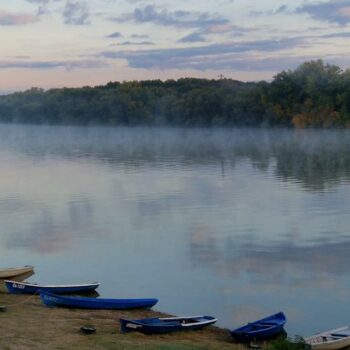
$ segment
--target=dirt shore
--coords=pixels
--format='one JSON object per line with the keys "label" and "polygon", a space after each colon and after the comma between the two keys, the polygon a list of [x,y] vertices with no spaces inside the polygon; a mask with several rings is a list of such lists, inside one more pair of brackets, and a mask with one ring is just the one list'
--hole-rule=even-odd
{"label": "dirt shore", "polygon": [[[154,349],[159,350],[220,349],[240,350],[247,348],[233,342],[227,330],[212,326],[200,331],[191,331],[162,335],[146,335],[136,332],[124,334],[120,332],[119,318],[136,318],[160,316],[161,314],[150,310],[144,311],[137,310],[127,311],[83,310],[45,307],[41,302],[38,296],[18,295],[9,295],[1,282],[0,289],[0,306],[6,306],[7,312],[0,312],[0,350],[23,350],[34,349],[38,350],[59,349],[63,350],[90,349],[96,350],[123,349]],[[91,325],[98,331],[92,335],[85,335],[80,332],[80,326]]]}

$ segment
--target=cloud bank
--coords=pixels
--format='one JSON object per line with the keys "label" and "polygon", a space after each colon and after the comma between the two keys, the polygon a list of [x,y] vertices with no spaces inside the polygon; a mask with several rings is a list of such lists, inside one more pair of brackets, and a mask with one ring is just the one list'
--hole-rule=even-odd
{"label": "cloud bank", "polygon": [[341,25],[347,25],[350,21],[350,0],[332,0],[325,2],[320,2],[308,4],[305,4],[296,10],[297,13],[305,13],[309,15],[313,18],[317,20],[335,23]]}
{"label": "cloud bank", "polygon": [[225,24],[229,21],[224,17],[206,12],[176,11],[172,11],[162,8],[158,8],[153,5],[148,5],[142,8],[135,8],[133,12],[124,14],[124,15],[117,17],[109,17],[110,20],[121,23],[125,22],[144,23],[151,23],[163,26],[170,26],[182,28],[201,28],[213,25]]}
{"label": "cloud bank", "polygon": [[63,16],[64,22],[65,24],[74,25],[83,25],[90,24],[90,12],[88,7],[86,3],[84,2],[72,1],[68,1],[65,6],[65,7],[63,11]]}

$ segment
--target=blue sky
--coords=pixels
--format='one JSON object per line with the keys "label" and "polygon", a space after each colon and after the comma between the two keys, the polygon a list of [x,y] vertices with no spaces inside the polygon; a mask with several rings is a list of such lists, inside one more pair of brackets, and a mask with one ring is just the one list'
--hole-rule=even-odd
{"label": "blue sky", "polygon": [[281,70],[294,68],[305,60],[321,58],[328,62],[338,64],[344,69],[350,66],[350,48],[348,44],[350,36],[350,0],[287,0],[283,1],[261,0],[176,0],[63,0],[0,0],[0,31],[1,35],[0,68],[0,90],[7,91],[27,88],[32,86],[49,87],[95,85],[117,80],[165,79],[188,76],[214,78],[221,74],[227,77],[246,81],[270,79]]}

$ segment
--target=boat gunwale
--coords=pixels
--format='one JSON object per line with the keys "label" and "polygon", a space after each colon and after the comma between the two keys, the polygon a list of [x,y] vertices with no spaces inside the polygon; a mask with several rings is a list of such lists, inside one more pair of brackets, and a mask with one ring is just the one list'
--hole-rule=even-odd
{"label": "boat gunwale", "polygon": [[[272,325],[269,327],[254,330],[250,330],[246,331],[241,326],[242,330],[237,329],[231,332],[236,333],[245,333],[254,334],[267,331],[274,328],[279,327],[282,325],[280,324],[275,324],[277,325]],[[247,325],[243,327],[247,327],[249,325]]]}
{"label": "boat gunwale", "polygon": [[[179,317],[181,316],[177,317],[171,317],[157,318],[160,320],[172,320],[189,319],[198,318],[213,317],[211,316],[202,315],[199,315],[195,316],[191,316]],[[218,319],[214,318],[212,319],[216,319],[216,320]]]}
{"label": "boat gunwale", "polygon": [[46,288],[63,288],[68,287],[66,288],[73,287],[81,287],[96,286],[100,286],[100,283],[98,282],[81,284],[73,285],[50,285],[34,284],[25,282],[21,282],[12,280],[4,280],[5,283],[13,283],[22,285],[30,287],[41,288],[39,287]]}
{"label": "boat gunwale", "polygon": [[34,266],[32,265],[25,265],[21,267],[3,268],[1,268],[0,271],[18,270],[25,269],[34,268]]}
{"label": "boat gunwale", "polygon": [[7,268],[1,268],[0,271],[0,275],[3,272],[12,272],[24,270],[33,270],[34,268],[34,266],[32,265],[26,265],[21,267]]}
{"label": "boat gunwale", "polygon": [[3,281],[6,279],[18,277],[16,276],[22,276],[26,275],[30,273],[33,274],[34,272],[34,266],[30,265],[26,265],[22,267],[8,268],[4,269],[0,269],[0,280]]}
{"label": "boat gunwale", "polygon": [[207,320],[199,322],[183,324],[181,326],[185,328],[185,327],[198,326],[209,324],[212,324],[218,321],[216,320],[218,319],[214,318],[210,320]]}
{"label": "boat gunwale", "polygon": [[[211,319],[207,319],[203,321],[184,324],[180,324],[178,325],[182,327],[186,327],[199,326],[209,324],[213,324],[217,322],[217,318],[210,316],[203,315],[199,316],[195,316],[175,317],[157,318],[153,318],[163,321],[170,321],[185,320],[198,318],[202,319],[208,317]],[[161,323],[157,324],[146,323],[142,322],[144,320],[140,320],[120,319],[126,322],[129,322],[138,325],[148,327],[168,327],[166,326],[172,327],[173,325],[164,323],[166,324]]]}
{"label": "boat gunwale", "polygon": [[108,302],[116,302],[132,303],[138,301],[143,301],[141,302],[148,301],[156,302],[160,301],[156,298],[93,298],[89,297],[73,296],[64,296],[60,294],[57,294],[41,290],[39,290],[40,295],[48,296],[53,297],[59,299],[63,299],[67,301],[90,301],[99,303]]}

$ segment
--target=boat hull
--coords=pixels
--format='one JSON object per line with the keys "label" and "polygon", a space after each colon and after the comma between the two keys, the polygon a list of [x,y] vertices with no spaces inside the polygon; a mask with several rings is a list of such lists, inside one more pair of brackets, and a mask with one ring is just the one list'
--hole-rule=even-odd
{"label": "boat hull", "polygon": [[32,272],[33,272],[34,268],[33,266],[28,266],[30,265],[18,268],[12,268],[4,269],[0,270],[0,279],[6,279],[11,278],[25,274]]}
{"label": "boat hull", "polygon": [[335,350],[347,348],[349,345],[350,347],[350,341],[347,341],[341,344],[326,344],[310,345],[310,348],[313,350]]}
{"label": "boat hull", "polygon": [[5,280],[5,284],[10,294],[35,294],[39,292],[39,290],[49,292],[56,294],[63,294],[84,293],[93,291],[99,287],[99,283],[86,284],[76,285],[60,285],[50,286],[30,284],[25,282],[19,282],[15,281]]}
{"label": "boat hull", "polygon": [[159,301],[156,299],[106,299],[100,298],[78,297],[73,297],[63,296],[43,291],[39,291],[42,302],[47,306],[52,307],[78,308],[85,309],[130,309],[149,308],[155,305]]}
{"label": "boat hull", "polygon": [[263,340],[267,339],[272,338],[281,333],[285,329],[283,329],[286,319],[285,315],[281,312],[265,318],[246,325],[230,332],[231,336],[238,342],[246,342]]}
{"label": "boat hull", "polygon": [[149,318],[137,320],[120,319],[121,329],[122,332],[126,332],[137,331],[147,334],[160,334],[188,330],[198,330],[213,324],[218,320],[214,317],[208,316],[195,316],[193,317],[184,317],[162,318]]}
{"label": "boat hull", "polygon": [[317,350],[335,350],[342,349],[346,347],[350,346],[350,327],[346,326],[334,330],[328,331],[306,338],[305,337],[305,341],[312,349]]}

